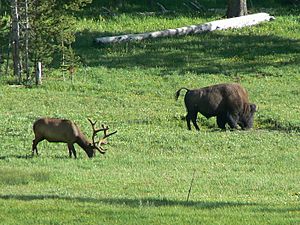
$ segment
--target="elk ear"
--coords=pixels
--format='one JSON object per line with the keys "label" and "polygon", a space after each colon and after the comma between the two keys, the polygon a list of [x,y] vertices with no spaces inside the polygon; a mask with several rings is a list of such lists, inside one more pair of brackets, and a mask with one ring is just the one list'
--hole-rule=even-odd
{"label": "elk ear", "polygon": [[258,108],[255,104],[250,104],[251,113],[252,112],[257,112]]}

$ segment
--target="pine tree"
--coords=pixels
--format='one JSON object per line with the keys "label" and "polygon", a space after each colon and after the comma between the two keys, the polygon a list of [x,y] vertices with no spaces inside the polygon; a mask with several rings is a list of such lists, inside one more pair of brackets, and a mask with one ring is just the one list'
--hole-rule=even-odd
{"label": "pine tree", "polygon": [[[18,7],[18,12],[23,16],[19,16],[20,34],[20,50],[21,68],[25,68],[24,65],[26,60],[24,56],[28,54],[28,62],[32,72],[38,62],[42,62],[44,68],[50,65],[55,59],[70,55],[75,59],[72,54],[74,54],[70,48],[72,43],[75,41],[75,13],[79,11],[84,6],[93,0],[28,0],[24,1],[13,0],[11,6]],[[60,63],[65,63],[62,59]],[[26,70],[28,75],[29,72]]]}
{"label": "pine tree", "polygon": [[4,69],[5,62],[5,58],[7,58],[7,52],[9,45],[9,33],[10,29],[9,16],[10,12],[9,10],[9,6],[8,2],[4,1],[5,2],[0,1],[0,76],[2,76]]}

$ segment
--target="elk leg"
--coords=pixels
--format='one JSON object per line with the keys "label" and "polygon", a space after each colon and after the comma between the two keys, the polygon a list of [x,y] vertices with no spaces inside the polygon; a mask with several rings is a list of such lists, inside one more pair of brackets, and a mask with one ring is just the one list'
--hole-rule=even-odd
{"label": "elk leg", "polygon": [[38,156],[38,151],[37,147],[38,143],[42,141],[43,140],[45,139],[43,138],[36,138],[33,140],[32,149],[32,156],[34,156],[34,150]]}
{"label": "elk leg", "polygon": [[73,144],[68,144],[69,154],[70,159],[72,157],[72,153],[73,153],[75,160],[77,158],[75,149]]}
{"label": "elk leg", "polygon": [[69,146],[70,145],[66,145],[68,146],[69,156],[71,159],[72,155],[72,151]]}

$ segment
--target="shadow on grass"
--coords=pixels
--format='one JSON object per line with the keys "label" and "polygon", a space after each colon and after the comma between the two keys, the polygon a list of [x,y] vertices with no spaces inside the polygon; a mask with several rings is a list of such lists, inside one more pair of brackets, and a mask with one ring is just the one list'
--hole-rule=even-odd
{"label": "shadow on grass", "polygon": [[33,158],[31,154],[28,154],[24,155],[10,155],[0,156],[0,160],[5,160],[10,158],[23,159],[28,159]]}
{"label": "shadow on grass", "polygon": [[197,35],[193,35],[192,38],[182,37],[162,38],[144,41],[109,45],[98,47],[93,43],[93,39],[97,37],[109,35],[117,35],[119,34],[95,33],[86,30],[77,34],[77,41],[74,47],[77,54],[81,56],[84,64],[93,67],[104,66],[108,68],[130,68],[134,67],[147,68],[167,68],[165,72],[167,75],[172,71],[179,71],[179,73],[193,72],[199,74],[204,73],[208,74],[215,73],[224,73],[227,75],[235,75],[239,73],[248,73],[255,72],[262,76],[272,76],[274,74],[259,70],[268,67],[280,67],[288,65],[296,65],[300,60],[300,41],[272,35],[261,35],[253,34],[249,35],[231,34],[226,34],[219,32],[215,32]]}
{"label": "shadow on grass", "polygon": [[273,207],[261,204],[248,202],[219,201],[191,201],[187,202],[185,201],[164,199],[150,198],[135,199],[125,198],[103,198],[95,199],[97,198],[79,197],[71,197],[55,195],[0,195],[0,199],[7,200],[33,201],[40,200],[49,200],[47,199],[69,201],[83,203],[104,204],[116,206],[125,206],[134,208],[143,207],[170,207],[175,206],[180,207],[188,207],[200,209],[209,209],[228,208],[247,207],[248,206],[259,207],[254,209],[263,212],[271,212],[269,213],[278,212],[282,213],[291,212],[295,212],[299,211],[299,207],[290,208],[279,208],[275,206]]}
{"label": "shadow on grass", "polygon": [[225,15],[225,3],[221,2],[207,1],[203,6],[203,10],[196,10],[192,5],[184,4],[184,0],[178,1],[168,0],[170,1],[164,1],[164,7],[166,7],[167,11],[162,11],[161,7],[156,4],[149,4],[149,1],[127,1],[122,4],[118,4],[117,1],[105,0],[99,1],[94,1],[90,4],[84,7],[84,10],[77,12],[76,15],[77,18],[87,18],[98,19],[99,17],[110,18],[123,14],[123,13],[135,15],[140,15],[141,17],[150,16],[176,17],[183,15],[190,15],[197,16],[201,15],[204,16],[209,15],[214,13],[214,10],[208,10],[207,7],[212,8],[218,7],[218,9],[222,8]]}
{"label": "shadow on grass", "polygon": [[163,199],[147,198],[140,199],[118,198],[99,198],[101,199],[78,197],[67,197],[55,195],[0,195],[0,199],[9,200],[11,199],[16,200],[26,201],[41,200],[54,199],[61,200],[74,201],[86,203],[91,203],[115,205],[134,207],[146,206],[150,207],[171,206],[177,206],[192,207],[206,209],[210,209],[228,207],[236,207],[249,206],[258,205],[255,203],[231,202],[223,202],[219,201],[215,202],[195,201],[190,201],[190,202],[174,200]]}
{"label": "shadow on grass", "polygon": [[[0,156],[0,160],[7,160],[12,158],[19,159],[29,159],[40,158],[44,157],[41,155],[36,156],[38,155],[31,156],[33,155],[31,154],[28,154],[24,155],[8,155]],[[69,160],[67,159],[71,160],[71,159],[75,160],[75,159],[72,155],[72,158],[69,157],[69,155],[52,155],[54,156],[50,155],[52,156],[44,156],[45,157],[53,159],[62,160]],[[84,159],[85,157],[85,155],[81,156],[78,156],[78,159]]]}
{"label": "shadow on grass", "polygon": [[257,121],[258,122],[260,127],[259,129],[269,130],[270,131],[289,132],[295,132],[299,133],[300,132],[300,128],[299,124],[295,123],[287,122],[282,122],[279,120],[272,118],[258,118]]}
{"label": "shadow on grass", "polygon": [[[258,123],[258,128],[251,128],[254,130],[260,130],[275,131],[288,133],[290,132],[294,132],[298,133],[300,132],[300,128],[299,124],[287,122],[282,122],[273,118],[259,118],[255,119],[255,123]],[[247,130],[243,130],[239,126],[238,129],[231,129],[226,123],[226,130],[223,130],[218,127],[216,121],[210,122],[209,120],[215,120],[215,118],[210,119],[208,120],[205,118],[199,115],[197,119],[197,123],[200,127],[200,131],[204,126],[207,132],[218,132],[233,131],[233,132],[238,130],[240,131],[247,132]],[[175,120],[181,120],[184,124],[183,128],[184,126],[187,130],[185,116],[181,116],[177,117],[174,117]],[[194,130],[194,126],[192,124],[192,130]]]}

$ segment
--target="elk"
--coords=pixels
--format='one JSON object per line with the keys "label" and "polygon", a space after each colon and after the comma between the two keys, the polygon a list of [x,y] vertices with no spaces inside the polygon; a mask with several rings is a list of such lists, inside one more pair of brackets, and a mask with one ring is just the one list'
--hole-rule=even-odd
{"label": "elk", "polygon": [[[98,150],[102,155],[107,151],[101,146],[107,143],[106,139],[110,136],[116,133],[117,131],[108,134],[109,127],[102,125],[102,128],[98,129],[94,128],[96,123],[89,119],[88,120],[92,126],[93,133],[92,134],[92,142],[88,140],[75,123],[71,121],[66,119],[48,118],[40,118],[34,122],[33,127],[35,138],[32,145],[32,157],[35,151],[38,156],[38,151],[37,146],[40,141],[46,140],[49,142],[60,142],[67,143],[70,159],[74,154],[74,158],[77,158],[76,152],[74,147],[74,143],[76,143],[85,151],[89,158],[92,158],[95,154],[95,150]],[[104,131],[104,135],[99,141],[95,141],[96,136],[99,131]]]}

